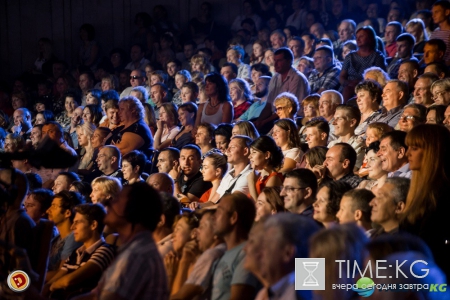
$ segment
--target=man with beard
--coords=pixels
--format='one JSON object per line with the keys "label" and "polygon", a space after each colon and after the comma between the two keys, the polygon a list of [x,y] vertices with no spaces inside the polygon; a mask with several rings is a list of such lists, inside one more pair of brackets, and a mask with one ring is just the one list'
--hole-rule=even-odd
{"label": "man with beard", "polygon": [[[256,93],[253,95],[257,98],[254,103],[250,106],[248,110],[241,115],[236,121],[240,121],[242,120],[247,121],[255,119],[261,116],[264,111],[267,102],[268,88],[271,77],[267,76],[260,76],[255,85],[256,87]],[[269,104],[268,107],[270,109],[269,113],[271,114],[271,108]],[[256,127],[256,121],[255,124]]]}

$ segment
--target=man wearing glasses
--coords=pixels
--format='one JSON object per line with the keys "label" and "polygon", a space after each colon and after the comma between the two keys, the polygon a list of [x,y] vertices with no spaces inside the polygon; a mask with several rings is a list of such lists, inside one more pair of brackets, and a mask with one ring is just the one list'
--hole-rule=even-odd
{"label": "man wearing glasses", "polygon": [[313,57],[314,61],[314,65],[316,72],[313,71],[310,75],[308,79],[309,83],[311,87],[311,93],[320,93],[326,90],[338,90],[340,86],[339,75],[341,70],[334,62],[334,53],[332,48],[328,46],[322,46],[317,48],[315,52]]}
{"label": "man wearing glasses", "polygon": [[284,198],[285,209],[293,213],[307,216],[312,218],[313,214],[313,209],[312,205],[316,198],[318,186],[316,177],[313,172],[307,169],[297,169],[286,173],[280,196]]}
{"label": "man wearing glasses", "polygon": [[[122,93],[121,92],[120,99],[121,99],[125,97],[130,96],[131,91],[136,87],[141,86],[145,86],[146,79],[145,74],[145,72],[139,69],[135,70],[133,70],[130,75],[130,82],[131,86],[126,88]],[[146,88],[149,93],[150,93],[148,86]]]}

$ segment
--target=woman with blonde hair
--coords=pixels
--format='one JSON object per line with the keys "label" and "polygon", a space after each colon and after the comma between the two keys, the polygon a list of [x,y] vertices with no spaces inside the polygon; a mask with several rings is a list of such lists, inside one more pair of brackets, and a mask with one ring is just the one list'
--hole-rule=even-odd
{"label": "woman with blonde hair", "polygon": [[253,97],[248,82],[240,78],[237,78],[230,81],[229,85],[229,89],[230,97],[232,101],[234,113],[234,119],[238,119],[245,111],[247,111],[253,102]]}
{"label": "woman with blonde hair", "polygon": [[94,179],[91,184],[92,188],[92,192],[90,196],[93,204],[100,203],[104,205],[106,202],[111,200],[111,199],[119,194],[122,189],[122,185],[120,180],[114,177],[105,176],[101,176]]}
{"label": "woman with blonde hair", "polygon": [[79,156],[80,160],[79,164],[78,169],[87,170],[91,169],[93,165],[94,148],[91,143],[91,138],[96,128],[93,124],[89,123],[85,123],[77,126],[76,129],[78,144],[81,148]]}
{"label": "woman with blonde hair", "polygon": [[116,87],[118,87],[118,78],[113,75],[108,74],[108,75],[103,76],[101,80],[101,88],[103,92],[105,91],[112,90],[116,90]]}
{"label": "woman with blonde hair", "polygon": [[449,105],[450,103],[450,78],[444,78],[433,82],[430,89],[432,94],[433,94],[434,105]]}
{"label": "woman with blonde hair", "polygon": [[336,260],[343,260],[349,263],[352,271],[358,264],[362,269],[366,252],[365,247],[368,241],[367,237],[361,228],[354,224],[345,224],[324,230],[320,230],[311,237],[309,245],[309,258],[325,258],[325,267],[327,271],[325,273],[325,289],[321,291],[314,291],[318,299],[328,300],[341,299],[339,300],[356,299],[355,294],[352,290],[348,291],[345,289],[332,289],[332,284],[356,284],[356,279],[349,276],[341,276],[339,266]]}
{"label": "woman with blonde hair", "polygon": [[286,119],[288,118],[276,121],[273,130],[273,138],[275,141],[277,146],[281,148],[284,158],[284,162],[282,167],[279,171],[283,174],[294,169],[297,163],[300,163],[303,155],[301,148],[301,143],[296,124],[290,119]]}
{"label": "woman with blonde hair", "polygon": [[372,80],[380,84],[381,88],[385,88],[384,87],[390,79],[389,75],[383,70],[381,68],[377,67],[370,67],[364,71],[363,76],[364,80]]}
{"label": "woman with blonde hair", "polygon": [[249,137],[253,140],[254,140],[260,137],[258,132],[256,128],[252,122],[248,121],[239,121],[235,123],[235,124],[232,131],[232,136],[239,135],[244,135]]}
{"label": "woman with blonde hair", "polygon": [[423,124],[415,127],[407,134],[405,142],[408,147],[407,154],[410,168],[412,171],[411,183],[402,217],[401,228],[422,238],[430,248],[433,253],[436,262],[448,276],[450,273],[450,259],[448,255],[448,246],[447,241],[450,240],[450,233],[443,228],[449,228],[448,210],[450,212],[450,203],[447,198],[450,193],[450,132],[444,126],[431,124]]}
{"label": "woman with blonde hair", "polygon": [[413,50],[414,54],[423,54],[424,52],[424,48],[425,44],[429,39],[428,33],[427,33],[424,22],[419,18],[414,18],[407,22],[407,23],[405,27],[406,32],[414,36],[416,42],[415,43]]}
{"label": "woman with blonde hair", "polygon": [[192,56],[190,62],[191,66],[191,70],[192,72],[196,71],[200,72],[204,74],[208,74],[213,71],[213,67],[208,63],[207,59],[204,55],[200,54],[196,54]]}
{"label": "woman with blonde hair", "polygon": [[170,146],[174,137],[179,133],[180,129],[178,126],[179,121],[178,108],[176,105],[171,102],[161,105],[159,113],[160,118],[157,122],[157,130],[155,136],[155,143],[154,145],[155,149],[160,150],[164,149]]}
{"label": "woman with blonde hair", "polygon": [[294,94],[287,92],[285,92],[280,94],[275,98],[274,102],[274,106],[276,110],[276,114],[278,115],[279,119],[290,119],[294,121],[294,123],[299,109],[299,103],[297,98]]}

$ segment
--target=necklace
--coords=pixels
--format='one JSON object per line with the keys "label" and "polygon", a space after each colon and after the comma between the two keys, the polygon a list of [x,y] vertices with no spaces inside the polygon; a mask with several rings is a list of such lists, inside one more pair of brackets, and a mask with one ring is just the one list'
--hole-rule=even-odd
{"label": "necklace", "polygon": [[210,99],[209,101],[208,101],[210,106],[213,108],[217,107],[220,103],[219,101],[216,105],[212,105],[212,103]]}

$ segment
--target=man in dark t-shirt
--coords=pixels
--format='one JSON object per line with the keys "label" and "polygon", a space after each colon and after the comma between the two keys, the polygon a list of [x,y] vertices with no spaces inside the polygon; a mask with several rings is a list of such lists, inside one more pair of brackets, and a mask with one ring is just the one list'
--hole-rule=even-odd
{"label": "man in dark t-shirt", "polygon": [[201,161],[201,151],[197,145],[188,144],[181,149],[180,156],[180,165],[181,171],[176,180],[175,189],[175,194],[181,202],[189,202],[198,201],[202,195],[204,193],[212,187],[211,182],[205,182],[200,171]]}

